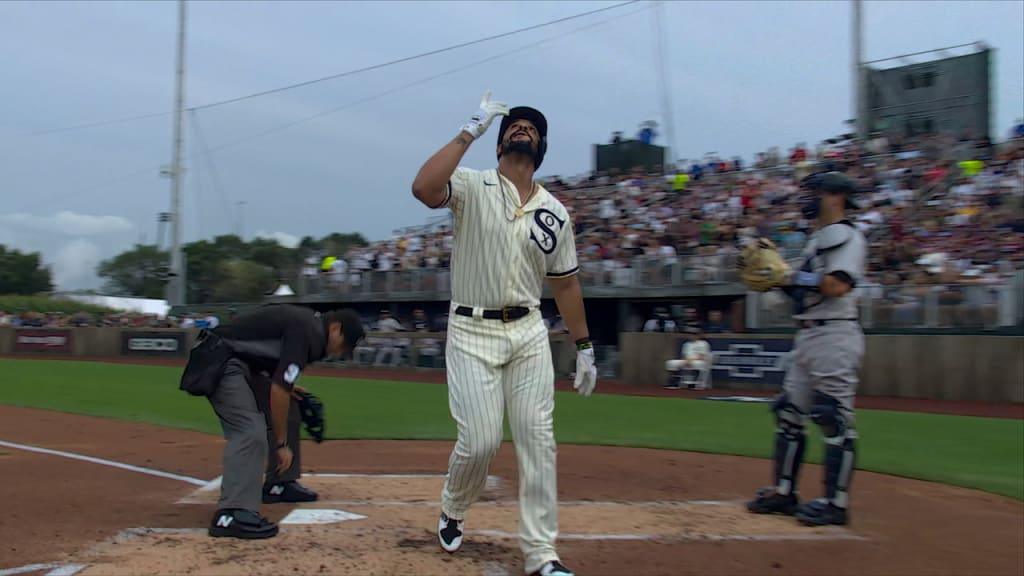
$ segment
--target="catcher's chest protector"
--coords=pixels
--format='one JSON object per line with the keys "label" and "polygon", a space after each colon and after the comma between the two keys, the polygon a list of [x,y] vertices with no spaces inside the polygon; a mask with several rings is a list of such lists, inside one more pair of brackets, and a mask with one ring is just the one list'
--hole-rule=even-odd
{"label": "catcher's chest protector", "polygon": [[[820,229],[812,234],[802,254],[804,259],[800,271],[822,274],[843,271],[849,274],[856,282],[863,278],[866,253],[866,241],[863,236],[849,220],[843,220]],[[794,314],[803,318],[837,319],[842,318],[854,318],[858,317],[855,299],[851,292],[841,298],[828,298],[815,291],[804,289],[795,289],[791,294],[794,304]]]}

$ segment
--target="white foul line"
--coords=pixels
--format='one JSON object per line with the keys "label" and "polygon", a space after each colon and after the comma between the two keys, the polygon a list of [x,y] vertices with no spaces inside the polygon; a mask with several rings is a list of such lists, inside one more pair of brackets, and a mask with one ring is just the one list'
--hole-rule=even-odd
{"label": "white foul line", "polygon": [[62,565],[55,568],[46,574],[45,576],[73,576],[88,566],[82,565],[76,565],[72,564],[70,565]]}
{"label": "white foul line", "polygon": [[[52,455],[104,465],[112,467],[180,481],[195,485],[203,486],[209,482],[195,478],[132,465],[104,459],[67,452],[13,443],[0,440],[0,445],[16,449]],[[0,576],[6,576],[1,571]]]}
{"label": "white foul line", "polygon": [[34,572],[56,568],[58,564],[30,564],[9,569],[0,570],[0,576],[12,576],[23,573]]}
{"label": "white foul line", "polygon": [[44,576],[72,576],[76,574],[86,567],[85,565],[71,564],[44,563],[46,564],[31,564],[9,569],[0,570],[0,576],[13,576],[19,574],[49,570]]}

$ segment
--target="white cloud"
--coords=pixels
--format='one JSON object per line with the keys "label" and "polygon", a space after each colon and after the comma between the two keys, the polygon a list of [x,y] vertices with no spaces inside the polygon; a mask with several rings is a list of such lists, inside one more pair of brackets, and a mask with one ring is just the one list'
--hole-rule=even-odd
{"label": "white cloud", "polygon": [[66,286],[90,281],[94,278],[96,269],[102,259],[100,247],[84,238],[76,238],[59,249],[53,258],[51,268],[54,283],[59,286]]}
{"label": "white cloud", "polygon": [[123,217],[107,215],[98,216],[67,211],[62,211],[50,216],[38,216],[22,213],[0,215],[0,223],[7,227],[21,230],[60,234],[71,236],[94,236],[128,232],[135,229],[134,225]]}
{"label": "white cloud", "polygon": [[256,233],[256,237],[259,238],[274,240],[286,248],[296,248],[300,242],[300,238],[285,232],[276,231],[272,232],[260,231]]}
{"label": "white cloud", "polygon": [[95,272],[101,261],[131,248],[136,239],[137,229],[132,222],[120,216],[75,213],[71,211],[61,211],[50,215],[39,215],[24,213],[0,214],[0,244],[25,252],[37,252],[41,254],[43,265],[49,267],[56,287],[62,290],[98,287],[101,283]]}

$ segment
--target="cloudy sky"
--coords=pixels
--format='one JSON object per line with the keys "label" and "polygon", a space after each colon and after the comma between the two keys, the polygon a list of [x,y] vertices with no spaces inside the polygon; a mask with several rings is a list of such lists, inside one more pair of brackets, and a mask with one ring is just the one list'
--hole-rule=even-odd
{"label": "cloudy sky", "polygon": [[[266,234],[287,244],[302,236],[357,231],[374,240],[388,237],[395,228],[421,223],[436,215],[414,201],[408,187],[423,161],[454,136],[487,90],[511,104],[528,104],[545,111],[550,121],[549,153],[539,175],[574,175],[590,170],[592,147],[618,129],[632,134],[642,120],[663,120],[652,9],[644,2],[405,63],[220,106],[209,104],[423,53],[616,4],[600,2],[189,2],[188,6],[186,106],[199,109],[185,115],[184,241],[240,230],[247,237]],[[62,289],[97,286],[94,270],[99,261],[141,242],[160,241],[157,214],[169,209],[170,185],[158,172],[171,161],[177,3],[173,2],[26,2],[0,1],[0,198],[0,244],[43,253]],[[748,158],[771,146],[818,141],[844,131],[843,121],[851,117],[851,4],[840,2],[666,2],[667,62],[679,158],[696,158],[709,151]],[[983,40],[995,48],[993,128],[1001,137],[1024,112],[1024,2],[865,2],[865,53],[869,60]],[[494,164],[494,128],[468,154],[464,164],[484,169]],[[151,118],[80,128],[84,124],[153,114]]]}

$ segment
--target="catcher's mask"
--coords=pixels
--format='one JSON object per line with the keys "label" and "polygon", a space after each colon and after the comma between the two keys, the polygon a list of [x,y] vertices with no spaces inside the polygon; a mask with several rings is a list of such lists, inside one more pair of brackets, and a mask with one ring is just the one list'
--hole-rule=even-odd
{"label": "catcher's mask", "polygon": [[835,171],[812,174],[803,179],[800,187],[807,192],[800,199],[800,206],[803,216],[810,221],[816,219],[820,213],[821,201],[821,194],[841,194],[845,196],[845,209],[859,209],[860,206],[853,197],[857,190],[856,186],[852,180],[841,173]]}
{"label": "catcher's mask", "polygon": [[[541,112],[531,107],[521,106],[512,108],[507,116],[503,116],[498,134],[498,149],[497,156],[499,161],[503,152],[521,152],[533,156],[535,170],[539,169],[546,153],[547,143],[547,120]],[[508,128],[513,122],[522,119],[532,123],[538,132],[539,140],[535,151],[528,144],[516,141],[510,143],[507,149],[503,149],[502,143]]]}

